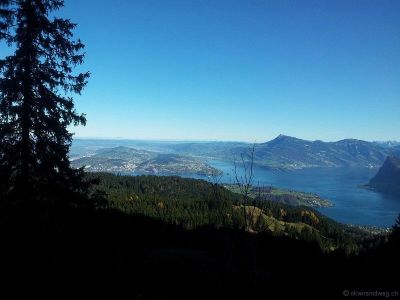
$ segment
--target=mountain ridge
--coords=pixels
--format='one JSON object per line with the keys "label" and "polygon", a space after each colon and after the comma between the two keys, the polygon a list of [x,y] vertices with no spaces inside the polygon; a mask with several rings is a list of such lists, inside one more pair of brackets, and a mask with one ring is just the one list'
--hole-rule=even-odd
{"label": "mountain ridge", "polygon": [[[400,145],[389,146],[357,139],[344,139],[332,142],[326,142],[319,140],[310,141],[282,134],[267,142],[259,143],[254,143],[254,162],[257,166],[274,169],[330,168],[333,167],[356,167],[379,168],[383,163],[386,157],[392,155],[400,155]],[[138,146],[139,151],[155,151],[166,154],[175,154],[190,157],[203,159],[204,161],[213,160],[220,160],[232,163],[243,155],[245,158],[249,159],[249,154],[252,147],[252,143],[238,142],[166,142],[157,144],[153,141],[148,143],[141,141],[125,141],[120,145],[134,147]],[[74,151],[78,153],[83,153],[87,152],[94,147],[93,141],[90,141],[88,148],[85,150]],[[119,146],[113,140],[112,146]],[[104,140],[101,145],[105,145]]]}
{"label": "mountain ridge", "polygon": [[[294,169],[321,167],[368,167],[372,168],[380,166],[388,154],[390,150],[365,141],[354,139],[346,139],[334,142],[325,142],[318,140],[310,141],[284,135],[280,135],[267,143],[255,144],[254,157],[255,163],[261,166],[273,168]],[[241,152],[246,152],[245,148],[233,150],[237,155]]]}

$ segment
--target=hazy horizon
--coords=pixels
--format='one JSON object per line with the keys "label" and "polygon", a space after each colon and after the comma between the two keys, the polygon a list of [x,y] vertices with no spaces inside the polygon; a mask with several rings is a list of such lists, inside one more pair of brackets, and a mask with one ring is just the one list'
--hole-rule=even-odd
{"label": "hazy horizon", "polygon": [[335,142],[343,140],[360,140],[368,142],[391,142],[400,143],[400,140],[391,139],[385,140],[365,140],[354,137],[343,138],[336,140],[314,139],[308,139],[300,137],[294,136],[290,136],[286,134],[278,134],[278,135],[267,140],[217,140],[207,139],[203,140],[195,139],[179,139],[157,138],[152,138],[118,137],[96,137],[74,136],[74,139],[79,140],[114,140],[137,141],[160,142],[200,142],[198,143],[207,142],[212,142],[245,143],[262,143],[270,141],[280,136],[286,136],[308,141],[316,141],[331,142]]}

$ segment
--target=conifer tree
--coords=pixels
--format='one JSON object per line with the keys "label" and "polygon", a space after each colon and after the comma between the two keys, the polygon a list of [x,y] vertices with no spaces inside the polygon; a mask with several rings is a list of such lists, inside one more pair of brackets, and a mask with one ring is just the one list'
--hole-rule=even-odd
{"label": "conifer tree", "polygon": [[36,206],[34,199],[48,200],[78,192],[82,187],[82,170],[71,169],[68,154],[73,135],[67,130],[70,124],[85,125],[85,116],[76,113],[72,96],[80,93],[85,86],[90,73],[74,73],[74,67],[83,63],[84,57],[84,46],[80,40],[73,40],[73,31],[76,25],[69,20],[50,16],[64,5],[64,0],[0,0],[0,47],[9,49],[10,55],[0,58],[0,181],[1,197],[11,199],[15,202],[25,203]]}

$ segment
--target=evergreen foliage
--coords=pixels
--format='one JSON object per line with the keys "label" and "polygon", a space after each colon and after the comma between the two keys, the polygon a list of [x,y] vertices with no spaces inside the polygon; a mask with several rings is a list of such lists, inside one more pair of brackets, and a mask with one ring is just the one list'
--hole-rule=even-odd
{"label": "evergreen foliage", "polygon": [[216,187],[211,183],[201,180],[185,178],[174,176],[124,176],[105,173],[88,173],[86,178],[91,181],[98,179],[99,185],[93,188],[92,194],[102,193],[109,207],[131,215],[138,214],[157,219],[189,229],[194,229],[203,226],[208,226],[244,229],[258,232],[269,231],[270,221],[298,224],[299,226],[286,226],[281,230],[275,230],[274,234],[286,235],[292,238],[318,242],[322,250],[328,250],[343,248],[349,253],[357,250],[357,245],[347,227],[334,221],[307,207],[295,207],[272,201],[250,199],[244,204],[241,195],[232,192],[221,186]]}
{"label": "evergreen foliage", "polygon": [[83,171],[71,169],[68,154],[72,136],[66,128],[70,125],[86,124],[85,116],[77,113],[74,107],[73,94],[80,94],[87,82],[90,73],[74,73],[73,68],[83,63],[84,57],[83,51],[84,46],[80,40],[73,40],[73,29],[77,26],[69,20],[50,16],[64,5],[64,0],[0,0],[0,38],[8,44],[13,53],[5,58],[0,58],[0,165],[1,197],[10,199],[15,203],[25,202],[27,206],[35,207],[39,204],[34,201],[47,202],[69,196],[85,188],[82,184]]}

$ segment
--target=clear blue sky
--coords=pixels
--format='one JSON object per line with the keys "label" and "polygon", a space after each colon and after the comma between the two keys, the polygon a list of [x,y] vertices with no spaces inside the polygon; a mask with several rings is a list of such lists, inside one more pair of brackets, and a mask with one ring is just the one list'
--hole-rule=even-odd
{"label": "clear blue sky", "polygon": [[306,139],[337,140],[345,138],[357,138],[367,140],[400,140],[400,1],[375,0],[288,1],[246,0],[112,0],[66,0],[66,5],[61,14],[80,24],[75,34],[86,43],[87,58],[84,68],[93,72],[88,87],[76,101],[78,110],[87,114],[88,123],[86,128],[74,128],[77,137],[113,137],[174,140],[223,140],[266,141],[281,133]]}

